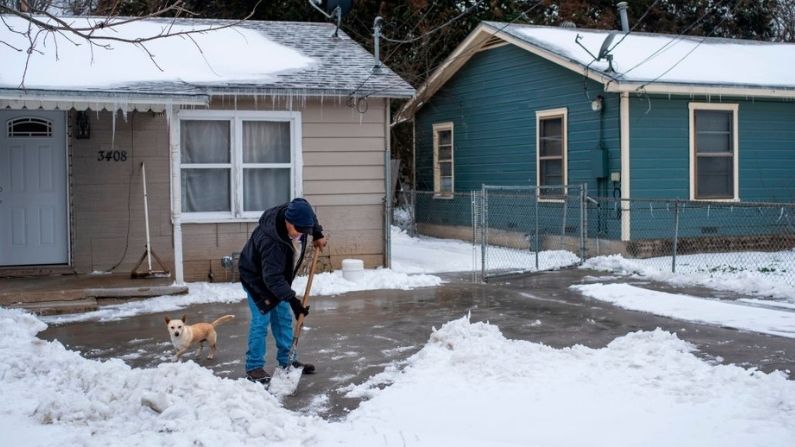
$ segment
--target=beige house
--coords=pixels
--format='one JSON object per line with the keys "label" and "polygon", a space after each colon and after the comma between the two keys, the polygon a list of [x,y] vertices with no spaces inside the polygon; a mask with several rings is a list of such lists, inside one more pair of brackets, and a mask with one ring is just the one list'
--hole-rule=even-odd
{"label": "beige house", "polygon": [[[202,52],[183,47],[185,38],[160,39],[152,53],[162,56],[154,73],[148,58],[121,50],[87,64],[84,58],[36,54],[23,80],[9,48],[0,48],[0,72],[0,274],[22,270],[87,273],[131,271],[145,251],[147,213],[151,247],[177,281],[231,280],[222,258],[239,253],[263,210],[296,197],[306,197],[314,206],[329,239],[328,259],[335,268],[346,257],[362,258],[369,267],[388,264],[387,196],[389,147],[390,98],[409,98],[415,91],[388,68],[373,71],[374,57],[343,33],[333,38],[334,26],[318,23],[251,22],[201,34]],[[228,22],[203,20],[179,20],[177,27],[214,27]],[[6,30],[0,30],[0,41],[16,38]],[[144,165],[149,209],[144,208]],[[144,24],[161,28],[165,22],[151,19]],[[148,31],[139,21],[129,32]]]}

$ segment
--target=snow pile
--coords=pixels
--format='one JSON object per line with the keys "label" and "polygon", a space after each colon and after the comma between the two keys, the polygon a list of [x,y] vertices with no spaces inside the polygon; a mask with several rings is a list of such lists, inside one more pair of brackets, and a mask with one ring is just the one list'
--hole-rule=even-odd
{"label": "snow pile", "polygon": [[[423,236],[411,237],[405,231],[392,226],[392,268],[398,272],[415,273],[461,272],[480,270],[482,265],[481,248],[469,242],[452,239],[442,239]],[[520,269],[524,271],[535,271],[535,253],[530,251],[490,246],[487,249],[487,265],[490,270],[503,270]],[[572,252],[557,250],[539,252],[539,270],[556,269],[573,265],[580,261]]]}
{"label": "snow pile", "polygon": [[[314,61],[293,49],[273,42],[260,32],[240,26],[151,40],[140,45],[104,40],[96,42],[102,45],[108,44],[111,48],[92,47],[86,40],[71,33],[31,33],[39,37],[25,72],[29,43],[27,36],[16,33],[27,30],[28,22],[18,17],[3,16],[5,25],[0,27],[0,41],[7,45],[0,45],[0,86],[17,88],[23,80],[26,88],[71,88],[84,89],[163,81],[192,83],[233,82],[266,82],[273,79],[272,74],[307,67]],[[95,31],[94,36],[127,39],[148,38],[166,33],[175,34],[211,29],[205,22],[193,25],[173,24],[167,21],[141,20]],[[89,27],[102,22],[106,18],[74,17],[66,19],[76,27]],[[50,19],[39,17],[46,22]],[[152,54],[152,59],[144,47]]]}
{"label": "snow pile", "polygon": [[[408,290],[420,287],[430,287],[439,285],[443,282],[439,277],[425,274],[411,275],[389,269],[378,268],[380,269],[365,269],[360,280],[355,282],[347,280],[342,276],[342,271],[329,272],[316,274],[313,280],[311,295],[315,296],[326,295],[334,295],[356,291],[387,289],[397,289]],[[296,293],[302,296],[306,287],[307,277],[303,276],[295,279],[292,286]]]}
{"label": "snow pile", "polygon": [[795,312],[786,310],[777,310],[746,305],[733,302],[715,300],[649,290],[626,284],[598,284],[574,285],[570,287],[591,298],[612,303],[620,307],[678,319],[776,335],[795,339]]}
{"label": "snow pile", "polygon": [[113,321],[132,317],[138,315],[144,314],[176,311],[197,304],[222,303],[231,303],[241,301],[247,297],[240,283],[190,283],[189,288],[189,293],[185,295],[165,296],[104,306],[95,311],[82,313],[50,316],[43,316],[39,318],[49,324],[64,324],[85,321]]}
{"label": "snow pile", "polygon": [[[795,66],[795,45],[732,39],[708,39],[692,36],[677,36],[641,33],[632,33],[626,36],[619,32],[612,44],[613,66],[623,82],[635,82],[654,81],[660,83],[676,82],[713,84],[722,83],[733,85],[758,85],[784,87],[795,87],[795,79],[791,76]],[[499,29],[507,25],[507,31],[567,58],[600,71],[607,71],[608,63],[604,60],[596,62],[574,39],[581,35],[581,42],[592,54],[597,55],[609,32],[596,30],[541,27],[524,25],[492,23]]]}
{"label": "snow pile", "polygon": [[677,256],[677,273],[671,273],[671,257],[662,257],[646,259],[626,259],[620,255],[600,256],[586,260],[580,268],[612,272],[624,275],[635,275],[680,286],[703,286],[721,290],[753,295],[774,297],[795,304],[795,273],[791,268],[795,263],[795,251],[783,252],[746,252],[685,255]]}
{"label": "snow pile", "polygon": [[53,425],[63,429],[57,438],[34,436],[41,443],[24,442],[18,445],[107,445],[206,445],[271,443],[292,440],[297,444],[310,438],[321,419],[293,414],[284,408],[259,385],[243,380],[231,380],[215,377],[212,372],[193,363],[164,363],[152,369],[133,369],[118,359],[102,362],[84,359],[78,353],[67,350],[59,342],[48,342],[35,338],[36,333],[46,328],[38,319],[19,311],[0,309],[0,366],[3,388],[3,398],[0,402],[0,418],[18,420],[25,418],[41,425],[30,425],[22,437]]}
{"label": "snow pile", "polygon": [[601,350],[577,346],[558,350],[532,342],[506,340],[495,326],[463,318],[449,323],[433,333],[428,344],[408,360],[405,369],[391,368],[350,391],[351,395],[373,396],[342,421],[333,423],[287,411],[258,385],[243,380],[222,379],[193,363],[165,363],[150,369],[132,369],[119,360],[102,362],[88,360],[54,342],[45,342],[34,337],[45,325],[21,311],[0,309],[0,374],[4,394],[0,402],[0,426],[9,445],[276,445],[359,445],[480,446],[484,445],[629,446],[789,446],[795,434],[795,384],[780,373],[766,374],[733,366],[713,366],[691,354],[693,347],[664,331],[633,333],[617,339]]}
{"label": "snow pile", "polygon": [[350,396],[373,394],[373,398],[351,413],[341,425],[349,425],[353,438],[345,440],[351,445],[415,445],[618,446],[790,446],[795,432],[795,384],[780,373],[766,374],[733,366],[712,366],[692,354],[693,346],[662,330],[632,333],[617,339],[601,350],[578,346],[559,350],[532,342],[506,340],[495,326],[461,319],[449,323],[432,335],[429,343],[409,360],[404,371],[389,370],[351,391]]}

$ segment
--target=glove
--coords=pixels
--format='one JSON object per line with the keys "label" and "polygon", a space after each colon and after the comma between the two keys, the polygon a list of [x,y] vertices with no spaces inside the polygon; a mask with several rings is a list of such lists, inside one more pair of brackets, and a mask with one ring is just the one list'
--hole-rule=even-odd
{"label": "glove", "polygon": [[307,316],[309,311],[310,306],[304,307],[301,301],[297,297],[293,297],[289,300],[289,304],[295,317],[297,321],[299,317],[301,315]]}

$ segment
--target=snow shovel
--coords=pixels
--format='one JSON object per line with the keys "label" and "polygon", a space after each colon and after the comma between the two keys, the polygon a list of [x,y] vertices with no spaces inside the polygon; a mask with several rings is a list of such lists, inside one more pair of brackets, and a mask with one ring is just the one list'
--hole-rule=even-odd
{"label": "snow shovel", "polygon": [[[288,357],[288,366],[283,370],[277,369],[270,383],[268,388],[271,393],[277,396],[293,395],[297,389],[298,383],[303,372],[303,368],[294,368],[292,365],[297,356],[297,347],[302,330],[305,314],[300,314],[298,318],[294,329],[292,345]],[[314,247],[311,262],[310,269],[302,302],[303,307],[307,306],[308,300],[319,255],[321,251],[319,247]]]}

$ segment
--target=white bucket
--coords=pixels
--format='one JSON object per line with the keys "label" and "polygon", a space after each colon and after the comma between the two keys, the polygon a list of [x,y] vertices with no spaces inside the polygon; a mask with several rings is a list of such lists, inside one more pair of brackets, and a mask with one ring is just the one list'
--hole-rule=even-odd
{"label": "white bucket", "polygon": [[343,278],[349,281],[354,282],[358,282],[362,280],[364,276],[364,264],[362,260],[358,259],[342,259],[342,270]]}

